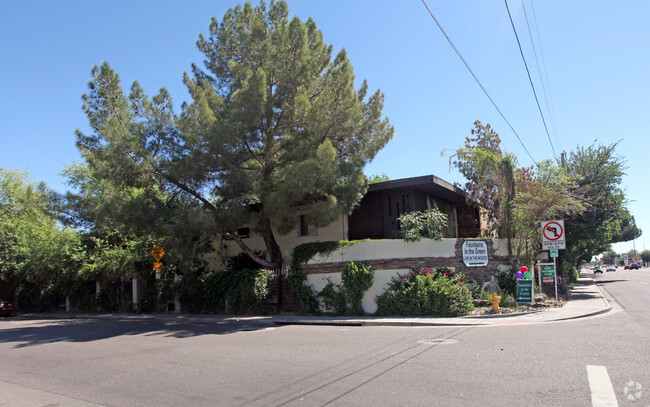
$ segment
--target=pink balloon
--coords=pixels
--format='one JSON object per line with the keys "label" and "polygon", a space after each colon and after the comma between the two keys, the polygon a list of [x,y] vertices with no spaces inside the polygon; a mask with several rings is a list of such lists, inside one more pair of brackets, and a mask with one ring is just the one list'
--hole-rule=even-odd
{"label": "pink balloon", "polygon": [[526,266],[522,266],[520,270],[523,274],[524,273],[528,271],[528,268]]}

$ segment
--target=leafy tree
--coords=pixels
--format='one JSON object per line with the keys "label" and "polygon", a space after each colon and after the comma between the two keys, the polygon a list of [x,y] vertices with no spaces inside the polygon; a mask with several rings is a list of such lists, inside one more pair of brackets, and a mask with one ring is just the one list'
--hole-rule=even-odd
{"label": "leafy tree", "polygon": [[367,182],[369,184],[371,184],[383,182],[390,181],[390,178],[384,173],[381,175],[375,175],[370,177],[366,176]]}
{"label": "leafy tree", "polygon": [[19,305],[27,308],[40,309],[53,307],[57,296],[64,295],[63,284],[76,273],[77,267],[74,256],[80,249],[79,236],[75,231],[61,226],[56,217],[56,208],[57,200],[55,194],[42,183],[33,183],[25,171],[0,169],[0,294],[16,298]]}
{"label": "leafy tree", "polygon": [[[382,115],[383,95],[378,91],[368,97],[366,81],[355,91],[353,69],[343,49],[331,60],[332,47],[326,45],[314,21],[301,22],[298,18],[288,19],[288,7],[284,1],[272,1],[269,7],[263,2],[254,7],[247,3],[228,10],[220,24],[213,17],[208,38],[200,35],[197,45],[205,57],[205,71],[193,65],[192,74],[183,76],[193,101],[183,104],[181,115],[173,113],[171,97],[164,88],[150,100],[135,81],[128,97],[122,91],[118,75],[106,63],[93,69],[88,94],[84,95],[84,108],[93,131],[90,136],[77,131],[78,146],[93,176],[101,183],[108,182],[121,194],[126,187],[147,192],[158,191],[165,197],[159,200],[173,206],[176,201],[197,203],[212,220],[208,222],[214,233],[232,239],[252,258],[265,267],[279,267],[282,263],[282,253],[275,237],[275,233],[287,233],[297,225],[297,206],[311,206],[309,221],[316,226],[326,225],[341,213],[349,213],[360,200],[367,186],[362,169],[392,137],[393,128]],[[235,230],[245,225],[263,236],[269,258],[263,258],[247,247]]]}
{"label": "leafy tree", "polygon": [[577,148],[568,154],[563,153],[561,157],[561,165],[577,182],[568,190],[582,199],[585,205],[585,210],[579,213],[569,213],[565,218],[567,249],[564,253],[566,261],[576,266],[609,249],[611,243],[640,236],[641,232],[634,224],[634,220],[626,207],[625,195],[620,185],[624,174],[624,159],[615,153],[616,143],[606,146],[602,145]]}
{"label": "leafy tree", "polygon": [[509,252],[512,253],[511,241],[513,232],[512,227],[512,204],[515,197],[515,184],[514,171],[516,164],[516,156],[501,151],[499,135],[491,128],[490,124],[484,125],[478,119],[474,124],[474,129],[471,130],[472,137],[466,137],[464,148],[456,150],[450,161],[468,181],[465,185],[465,189],[473,199],[487,209],[489,218],[493,221],[491,225],[495,234],[508,239]]}
{"label": "leafy tree", "polygon": [[[134,259],[144,257],[150,261],[149,251],[156,244],[161,244],[166,250],[165,264],[175,264],[183,274],[203,265],[199,254],[208,251],[214,231],[214,222],[196,202],[178,194],[174,194],[154,180],[144,181],[138,185],[120,184],[103,179],[88,165],[78,163],[67,167],[65,173],[68,177],[69,183],[78,192],[67,195],[69,221],[85,229],[94,240],[87,242],[88,250],[103,253],[111,247],[127,250]],[[121,268],[124,274],[121,278],[130,278],[136,270],[130,266]],[[115,276],[118,271],[113,269],[109,274]],[[146,270],[151,273],[151,265],[147,264]]]}
{"label": "leafy tree", "polygon": [[538,163],[536,167],[520,168],[515,171],[516,195],[513,201],[513,225],[515,250],[514,254],[519,264],[530,264],[541,247],[540,221],[561,218],[572,213],[579,213],[584,210],[584,205],[580,197],[571,192],[571,187],[575,182],[566,172],[563,168],[556,165],[550,160],[545,160]]}
{"label": "leafy tree", "polygon": [[640,253],[640,254],[642,261],[647,264],[648,263],[650,263],[650,250],[645,250]]}

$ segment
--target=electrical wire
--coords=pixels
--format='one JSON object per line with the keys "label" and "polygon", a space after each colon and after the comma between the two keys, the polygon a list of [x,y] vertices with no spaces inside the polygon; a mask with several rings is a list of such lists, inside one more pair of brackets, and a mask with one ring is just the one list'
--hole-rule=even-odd
{"label": "electrical wire", "polygon": [[[524,2],[524,0],[521,0],[522,9],[524,14],[525,20],[531,43],[531,48],[532,48],[539,77],[540,82],[542,85],[542,90],[544,94],[544,99],[547,110],[551,123],[551,128],[555,130],[554,119],[549,103],[549,95],[550,91],[547,93],[547,87],[545,84],[544,78],[542,75],[542,70],[540,67],[539,61],[529,21]],[[558,134],[554,134],[556,143],[558,142],[557,135]],[[537,29],[538,39],[539,41],[539,32]],[[541,41],[539,45],[541,53]]]}
{"label": "electrical wire", "polygon": [[[548,78],[548,72],[546,67],[542,43],[539,31],[539,25],[537,21],[536,13],[533,0],[529,3],[531,4],[532,13],[535,26],[540,53],[546,86],[548,93],[548,99],[547,101],[550,105],[549,111],[551,115],[551,124],[553,128],[556,143],[561,145],[557,123],[555,119],[556,115],[551,91],[550,82]],[[522,1],[522,8],[523,6],[523,0]],[[524,9],[524,14],[525,12],[525,6]]]}
{"label": "electrical wire", "polygon": [[517,138],[527,154],[536,165],[538,164],[532,156],[516,131],[486,90],[461,54],[436,18],[427,4],[425,0],[421,0],[430,15],[446,39],[468,70],[476,82],[502,118],[508,125]]}
{"label": "electrical wire", "polygon": [[506,8],[511,24],[520,52],[529,80],[539,112],[541,116],[547,136],[547,137],[552,149],[554,157],[557,159],[557,156],[550,135],[537,95],[530,73],[529,69],[526,62],[521,45],[519,38],[516,31],[515,27],[508,5],[507,0],[504,1]]}

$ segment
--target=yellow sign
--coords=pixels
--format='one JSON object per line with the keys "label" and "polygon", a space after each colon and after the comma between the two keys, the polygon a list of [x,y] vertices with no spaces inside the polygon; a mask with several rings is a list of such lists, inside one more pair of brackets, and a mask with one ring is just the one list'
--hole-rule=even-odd
{"label": "yellow sign", "polygon": [[160,262],[160,261],[165,254],[165,252],[161,246],[157,245],[155,245],[153,249],[150,252],[150,253],[154,258],[157,261],[155,262]]}
{"label": "yellow sign", "polygon": [[156,271],[161,271],[163,266],[163,263],[161,262],[154,262],[153,265],[153,270]]}

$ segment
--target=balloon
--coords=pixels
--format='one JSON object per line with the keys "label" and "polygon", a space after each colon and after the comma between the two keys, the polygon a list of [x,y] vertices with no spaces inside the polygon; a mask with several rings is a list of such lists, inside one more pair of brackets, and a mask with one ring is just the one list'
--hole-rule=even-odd
{"label": "balloon", "polygon": [[516,277],[517,279],[521,279],[523,277],[523,273],[519,271],[517,272],[516,273]]}
{"label": "balloon", "polygon": [[525,266],[522,266],[520,270],[522,273],[526,273],[528,270],[529,269]]}
{"label": "balloon", "polygon": [[527,271],[523,274],[524,278],[529,279],[530,279],[532,275],[531,272]]}

